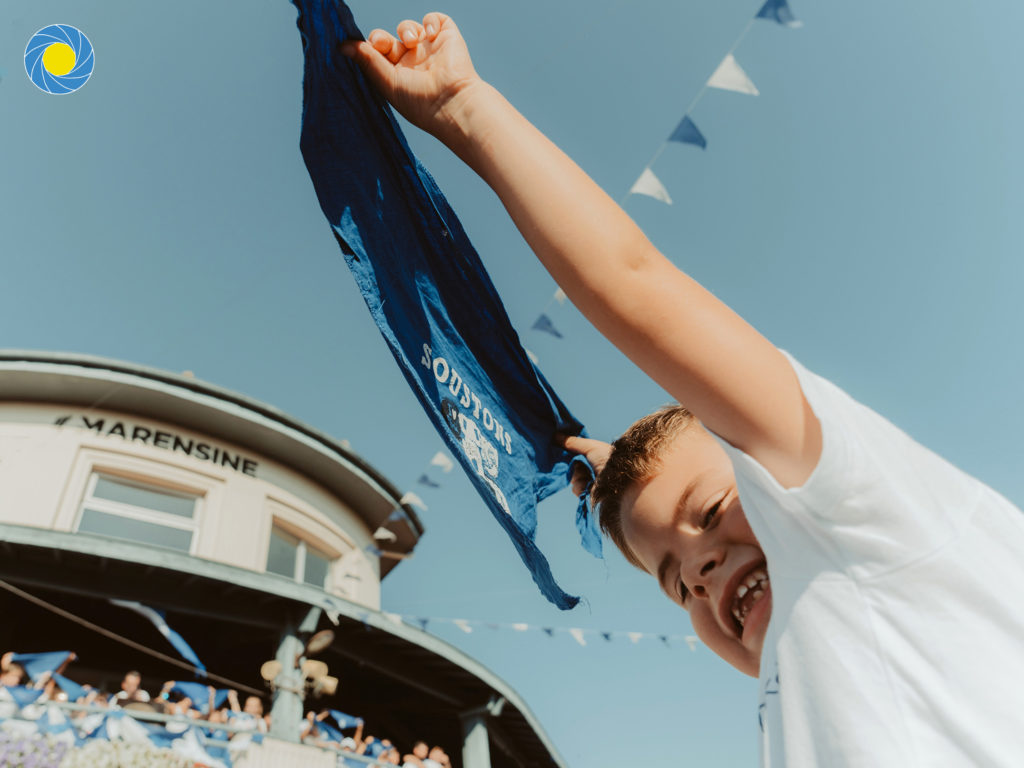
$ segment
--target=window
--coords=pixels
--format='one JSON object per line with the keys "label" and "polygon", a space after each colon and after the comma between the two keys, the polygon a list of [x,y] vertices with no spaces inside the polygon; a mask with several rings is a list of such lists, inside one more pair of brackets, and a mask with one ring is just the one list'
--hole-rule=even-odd
{"label": "window", "polygon": [[303,582],[321,588],[326,586],[331,559],[325,554],[317,550],[302,540],[275,526],[272,530],[266,568],[268,572],[278,574],[298,582]]}
{"label": "window", "polygon": [[200,496],[165,489],[107,475],[93,474],[90,478],[79,516],[77,531],[133,541],[149,545],[163,547],[191,553],[197,526],[197,510]]}

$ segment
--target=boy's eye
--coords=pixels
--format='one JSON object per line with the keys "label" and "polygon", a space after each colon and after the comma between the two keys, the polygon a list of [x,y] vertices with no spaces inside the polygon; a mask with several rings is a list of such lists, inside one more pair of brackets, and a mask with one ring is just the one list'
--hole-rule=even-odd
{"label": "boy's eye", "polygon": [[680,604],[681,603],[685,604],[685,601],[689,594],[688,589],[680,578],[678,584],[678,588]]}
{"label": "boy's eye", "polygon": [[718,501],[706,512],[702,519],[702,528],[708,528],[713,521],[715,516],[719,512],[722,502]]}

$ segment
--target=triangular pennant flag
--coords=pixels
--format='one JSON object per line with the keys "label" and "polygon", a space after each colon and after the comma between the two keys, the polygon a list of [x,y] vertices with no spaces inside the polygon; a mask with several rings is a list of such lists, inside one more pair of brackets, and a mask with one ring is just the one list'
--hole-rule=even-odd
{"label": "triangular pennant flag", "polygon": [[423,511],[428,511],[428,508],[424,501],[416,494],[412,492],[406,492],[400,500],[400,504],[407,504],[415,507]]}
{"label": "triangular pennant flag", "polygon": [[609,642],[613,641],[612,640],[612,633],[608,632],[602,632],[601,635],[603,639]]}
{"label": "triangular pennant flag", "polygon": [[522,632],[530,629],[529,625],[525,623],[516,623],[511,626],[516,631]]}
{"label": "triangular pennant flag", "polygon": [[387,517],[388,522],[396,522],[401,520],[405,518],[405,514],[403,510],[397,509],[389,513],[391,514]]}
{"label": "triangular pennant flag", "polygon": [[140,603],[132,601],[125,601],[110,599],[110,603],[133,611],[148,619],[178,652],[186,660],[205,675],[206,669],[193,650],[183,638],[167,624],[163,613]]}
{"label": "triangular pennant flag", "polygon": [[669,141],[693,145],[697,146],[702,149],[706,149],[707,144],[706,139],[689,116],[684,116],[669,138]]}
{"label": "triangular pennant flag", "polygon": [[431,466],[437,466],[445,473],[451,472],[455,465],[453,460],[443,452],[439,451],[433,456],[430,462]]}
{"label": "triangular pennant flag", "polygon": [[579,628],[569,628],[569,633],[582,647],[587,645],[584,635],[583,630]]}
{"label": "triangular pennant flag", "polygon": [[660,635],[659,638],[665,645],[670,647],[669,638],[667,635]]}
{"label": "triangular pennant flag", "polygon": [[23,707],[36,701],[44,693],[44,689],[39,689],[22,686],[8,686],[4,688],[14,701],[19,708]]}
{"label": "triangular pennant flag", "polygon": [[695,636],[687,636],[684,638],[691,651],[695,651],[698,643],[699,642],[699,638]]}
{"label": "triangular pennant flag", "polygon": [[383,527],[379,527],[373,534],[373,538],[378,541],[384,541],[393,542],[397,541],[397,534]]}
{"label": "triangular pennant flag", "polygon": [[52,678],[63,692],[67,695],[68,701],[73,703],[77,701],[88,693],[86,688],[57,673],[53,673]]}
{"label": "triangular pennant flag", "polygon": [[802,22],[796,18],[789,6],[787,0],[767,0],[755,17],[777,22],[781,25],[791,28],[799,28],[803,26]]}
{"label": "triangular pennant flag", "polygon": [[630,194],[641,194],[654,198],[667,204],[671,204],[672,201],[667,191],[656,176],[649,168],[645,168],[641,175],[630,189]]}
{"label": "triangular pennant flag", "polygon": [[414,620],[421,628],[424,631],[426,631],[430,621],[428,618],[418,617]]}
{"label": "triangular pennant flag", "polygon": [[627,634],[631,642],[635,644],[641,639],[642,639],[645,633],[635,632],[629,632]]}
{"label": "triangular pennant flag", "polygon": [[426,473],[420,475],[417,481],[420,484],[430,488],[441,488],[440,484],[432,480]]}
{"label": "triangular pennant flag", "polygon": [[542,312],[531,327],[534,330],[545,332],[559,339],[563,338],[563,336],[554,325],[552,321],[548,315]]}
{"label": "triangular pennant flag", "polygon": [[382,612],[382,614],[386,619],[395,624],[402,624],[402,617],[400,614],[389,612]]}
{"label": "triangular pennant flag", "polygon": [[706,84],[710,87],[751,95],[759,95],[759,91],[740,66],[731,53],[726,56]]}
{"label": "triangular pennant flag", "polygon": [[175,681],[174,686],[169,690],[174,691],[182,694],[190,699],[194,709],[206,714],[208,710],[209,700],[209,689],[204,685],[196,682],[180,681]]}
{"label": "triangular pennant flag", "polygon": [[472,633],[473,629],[466,620],[462,619],[454,619],[453,622],[455,626],[456,626],[465,633],[468,634]]}
{"label": "triangular pennant flag", "polygon": [[549,627],[545,627],[541,630],[549,637],[553,637],[555,630]]}
{"label": "triangular pennant flag", "polygon": [[564,304],[567,298],[567,296],[562,288],[558,288],[553,295],[553,299],[559,304]]}

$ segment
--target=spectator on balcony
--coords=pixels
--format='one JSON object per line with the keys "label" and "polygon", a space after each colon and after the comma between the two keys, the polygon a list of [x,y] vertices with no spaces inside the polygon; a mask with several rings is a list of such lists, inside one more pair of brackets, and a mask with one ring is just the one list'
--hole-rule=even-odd
{"label": "spectator on balcony", "polygon": [[141,688],[141,673],[133,669],[125,674],[120,686],[121,690],[111,697],[109,704],[111,705],[122,706],[131,702],[150,702],[151,698],[147,691]]}
{"label": "spectator on balcony", "polygon": [[260,697],[251,695],[246,698],[244,708],[240,707],[237,692],[233,689],[228,691],[227,698],[230,710],[229,723],[262,733],[267,733],[269,729],[269,717],[265,716],[263,703]]}
{"label": "spectator on balcony", "polygon": [[403,761],[404,768],[424,768],[424,761],[428,758],[429,752],[429,746],[426,742],[419,740],[414,743],[411,753],[404,756]]}

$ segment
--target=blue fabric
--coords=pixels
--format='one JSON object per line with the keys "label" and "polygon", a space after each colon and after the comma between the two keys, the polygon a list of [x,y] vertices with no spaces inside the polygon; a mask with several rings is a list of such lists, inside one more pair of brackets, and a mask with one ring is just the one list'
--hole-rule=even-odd
{"label": "blue fabric", "polygon": [[165,623],[165,635],[167,639],[183,658],[188,661],[205,675],[206,671],[205,665],[201,662],[193,650],[179,633]]}
{"label": "blue fabric", "polygon": [[342,731],[329,724],[325,719],[321,721],[317,721],[316,725],[322,740],[336,742],[340,743],[345,737]]}
{"label": "blue fabric", "polygon": [[787,0],[767,0],[758,13],[757,18],[774,21],[782,25],[792,27],[797,27],[802,24],[796,18],[789,6]]}
{"label": "blue fabric", "polygon": [[25,654],[14,654],[11,659],[22,666],[30,678],[34,681],[46,672],[54,673],[70,656],[70,651],[54,652],[35,653]]}
{"label": "blue fabric", "polygon": [[420,484],[432,488],[440,488],[441,486],[433,480],[426,474],[421,474],[417,481]]}
{"label": "blue fabric", "polygon": [[184,681],[176,681],[174,685],[170,690],[178,692],[190,698],[194,709],[206,714],[209,708],[209,690],[207,686],[200,683]]}
{"label": "blue fabric", "polygon": [[321,205],[373,317],[408,382],[451,453],[456,456],[494,516],[505,529],[544,595],[563,610],[579,602],[558,587],[547,561],[535,543],[538,502],[564,487],[569,454],[554,441],[555,433],[578,434],[582,428],[528,358],[492,284],[456,216],[430,176],[412,154],[386,103],[369,87],[357,65],[339,53],[340,41],[362,37],[347,6],[339,0],[292,0],[298,8],[305,58],[301,150]]}
{"label": "blue fabric", "polygon": [[54,673],[52,676],[56,683],[67,696],[69,702],[75,702],[79,699],[87,695],[87,691],[84,687],[61,675]]}
{"label": "blue fabric", "polygon": [[706,139],[689,116],[684,116],[669,138],[670,141],[698,146],[702,149],[706,149],[707,144]]}
{"label": "blue fabric", "polygon": [[43,689],[38,689],[21,686],[5,686],[18,708],[23,707],[36,701],[43,693]]}
{"label": "blue fabric", "polygon": [[335,720],[340,729],[344,729],[357,727],[362,722],[362,719],[347,714],[338,710],[328,710],[330,714]]}
{"label": "blue fabric", "polygon": [[581,544],[585,550],[594,556],[603,559],[603,545],[597,517],[590,504],[590,492],[595,481],[595,471],[583,455],[575,455],[570,463],[567,475],[569,483],[578,466],[586,475],[588,480],[579,498],[576,514],[576,526],[581,538]]}

